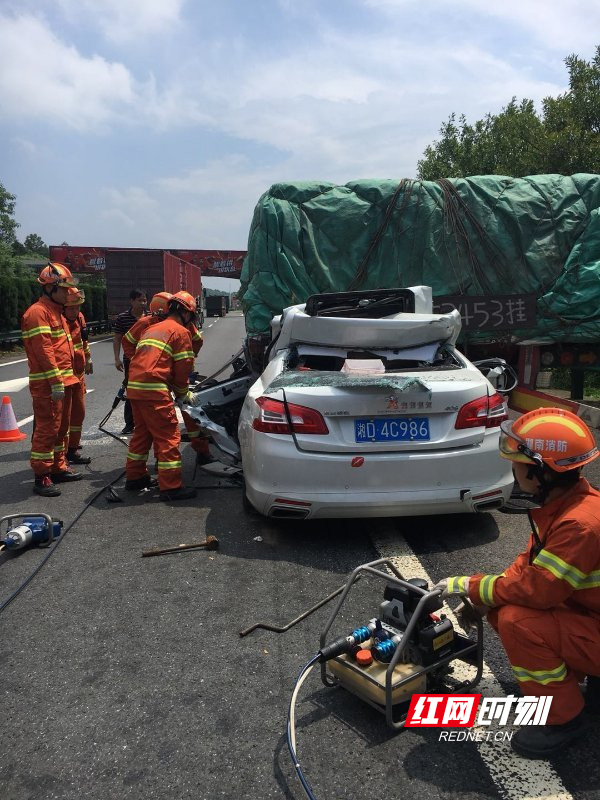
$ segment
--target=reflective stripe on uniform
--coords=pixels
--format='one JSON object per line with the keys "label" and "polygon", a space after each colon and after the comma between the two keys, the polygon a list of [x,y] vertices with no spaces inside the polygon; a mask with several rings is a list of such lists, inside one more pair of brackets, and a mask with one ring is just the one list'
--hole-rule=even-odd
{"label": "reflective stripe on uniform", "polygon": [[163,383],[150,383],[134,381],[129,380],[126,388],[133,389],[149,391],[161,391],[159,390],[169,391],[167,384]]}
{"label": "reflective stripe on uniform", "polygon": [[22,338],[26,339],[31,338],[37,335],[51,335],[52,332],[50,326],[39,326],[22,332]]}
{"label": "reflective stripe on uniform", "polygon": [[61,452],[65,450],[65,446],[64,443],[60,445],[56,445],[54,448],[54,454]]}
{"label": "reflective stripe on uniform", "polygon": [[31,451],[30,456],[32,460],[44,460],[42,461],[52,460],[54,455],[53,451],[45,453]]}
{"label": "reflective stripe on uniform", "polygon": [[501,575],[486,575],[481,578],[479,586],[479,592],[481,601],[486,605],[490,606],[494,605],[493,596],[493,588],[496,581]]}
{"label": "reflective stripe on uniform", "polygon": [[181,460],[174,461],[158,461],[157,464],[158,469],[161,470],[181,468],[182,464]]}
{"label": "reflective stripe on uniform", "polygon": [[544,685],[554,682],[559,682],[565,680],[567,673],[567,669],[566,665],[563,661],[558,667],[551,669],[535,671],[512,665],[513,672],[518,681],[523,682],[532,681]]}
{"label": "reflective stripe on uniform", "polygon": [[577,590],[587,589],[600,587],[600,569],[587,574],[545,549],[542,549],[533,562],[533,564],[546,569],[559,579],[564,580],[572,587]]}
{"label": "reflective stripe on uniform", "polygon": [[193,351],[189,351],[185,350],[187,351],[182,351],[173,355],[173,360],[176,361],[182,360],[188,358],[194,359],[194,355]]}
{"label": "reflective stripe on uniform", "polygon": [[125,335],[124,338],[132,344],[135,345],[139,342],[131,334],[129,330]]}
{"label": "reflective stripe on uniform", "polygon": [[54,377],[58,377],[62,374],[58,368],[53,369],[45,372],[35,373],[29,373],[29,381],[34,381],[45,380]]}
{"label": "reflective stripe on uniform", "polygon": [[466,589],[468,578],[467,576],[457,576],[448,578],[447,586],[449,594],[466,594],[467,589]]}
{"label": "reflective stripe on uniform", "polygon": [[191,440],[191,438],[195,438],[200,436],[200,430],[193,431],[189,431],[188,429],[187,433]]}
{"label": "reflective stripe on uniform", "polygon": [[127,455],[127,459],[129,459],[135,461],[147,461],[148,459],[148,453],[144,454],[139,454],[128,451]]}
{"label": "reflective stripe on uniform", "polygon": [[67,368],[69,369],[61,370],[60,373],[61,377],[70,377],[74,375],[73,369],[71,368]]}
{"label": "reflective stripe on uniform", "polygon": [[165,352],[172,356],[172,350],[171,346],[166,343],[156,339],[146,338],[142,338],[139,342],[137,346],[136,350],[141,348],[145,346],[150,346]]}
{"label": "reflective stripe on uniform", "polygon": [[82,426],[70,426],[68,430],[70,431],[68,432],[81,432],[82,430]]}

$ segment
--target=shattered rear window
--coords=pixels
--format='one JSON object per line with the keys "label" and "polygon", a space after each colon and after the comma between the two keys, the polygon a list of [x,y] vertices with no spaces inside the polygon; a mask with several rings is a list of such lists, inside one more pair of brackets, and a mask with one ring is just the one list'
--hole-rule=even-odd
{"label": "shattered rear window", "polygon": [[390,373],[423,371],[464,369],[464,365],[458,360],[451,347],[438,342],[409,348],[385,349],[352,349],[298,345],[291,346],[285,362],[284,370],[306,372],[312,371],[327,372],[339,372],[347,360],[379,360],[383,363],[386,374]]}

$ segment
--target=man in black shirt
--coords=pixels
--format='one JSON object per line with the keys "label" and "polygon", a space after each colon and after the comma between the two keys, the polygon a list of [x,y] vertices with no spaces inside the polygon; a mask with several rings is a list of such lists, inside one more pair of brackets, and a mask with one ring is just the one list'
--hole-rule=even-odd
{"label": "man in black shirt", "polygon": [[[122,338],[132,326],[146,311],[147,299],[146,294],[142,291],[138,289],[134,289],[129,293],[130,303],[128,310],[118,315],[113,328],[114,333],[113,348],[116,369],[124,372],[124,383],[126,384],[128,378],[129,364],[129,359],[125,358],[121,361],[120,355]],[[124,416],[125,426],[121,433],[124,434],[131,434],[134,429],[134,422],[130,402],[126,399],[124,407]]]}

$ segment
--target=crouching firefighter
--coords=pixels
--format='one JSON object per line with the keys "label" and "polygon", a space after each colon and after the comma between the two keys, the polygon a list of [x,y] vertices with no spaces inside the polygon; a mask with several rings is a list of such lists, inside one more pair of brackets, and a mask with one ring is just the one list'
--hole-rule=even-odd
{"label": "crouching firefighter", "polygon": [[56,483],[80,480],[83,476],[68,469],[65,457],[66,441],[70,415],[72,388],[78,381],[73,372],[74,351],[67,323],[62,313],[69,288],[75,286],[72,274],[63,264],[50,263],[41,270],[38,280],[42,287],[42,296],[24,312],[22,319],[22,335],[27,356],[29,371],[29,386],[32,397],[34,420],[31,448],[30,462],[35,476],[34,493],[47,497],[57,496],[61,493]]}
{"label": "crouching firefighter", "polygon": [[[533,495],[540,507],[528,512],[532,532],[526,548],[501,575],[476,574],[470,577],[450,577],[438,584],[445,596],[452,594],[468,595],[471,601],[487,613],[488,620],[499,634],[523,696],[552,697],[546,726],[522,726],[510,741],[516,753],[528,758],[546,758],[560,751],[587,731],[586,712],[600,712],[600,533],[600,493],[581,476],[581,468],[599,456],[592,433],[581,419],[571,412],[556,408],[541,408],[525,414],[516,421],[501,423],[500,455],[512,461],[515,479],[523,490]],[[588,675],[585,699],[579,684]]]}
{"label": "crouching firefighter", "polygon": [[158,481],[161,500],[176,500],[194,497],[196,493],[194,487],[182,487],[179,427],[172,392],[178,400],[188,396],[188,378],[193,369],[194,358],[191,336],[186,327],[195,319],[197,303],[189,293],[182,291],[174,295],[168,302],[168,314],[164,320],[150,326],[141,336],[129,367],[127,394],[131,401],[134,420],[134,432],[130,442],[126,465],[126,489],[137,490],[151,486],[151,478],[147,470],[148,453],[152,442],[158,465]]}
{"label": "crouching firefighter", "polygon": [[69,288],[64,307],[64,313],[72,341],[74,353],[73,370],[79,382],[73,385],[66,457],[68,464],[90,464],[91,458],[78,453],[81,438],[83,422],[85,418],[85,404],[86,390],[85,375],[92,374],[93,367],[86,323],[81,307],[85,301],[85,295],[83,289]]}

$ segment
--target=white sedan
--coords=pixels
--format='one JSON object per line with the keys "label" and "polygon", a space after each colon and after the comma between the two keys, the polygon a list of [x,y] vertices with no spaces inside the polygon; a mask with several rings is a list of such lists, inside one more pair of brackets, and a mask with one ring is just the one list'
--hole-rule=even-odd
{"label": "white sedan", "polygon": [[262,515],[290,518],[405,516],[485,511],[502,506],[508,499],[514,482],[509,462],[498,456],[499,425],[507,416],[506,402],[485,376],[454,347],[461,325],[459,313],[433,314],[430,287],[404,289],[316,295],[303,304],[285,309],[272,323],[273,339],[266,369],[250,387],[242,407],[238,429],[247,500]]}

